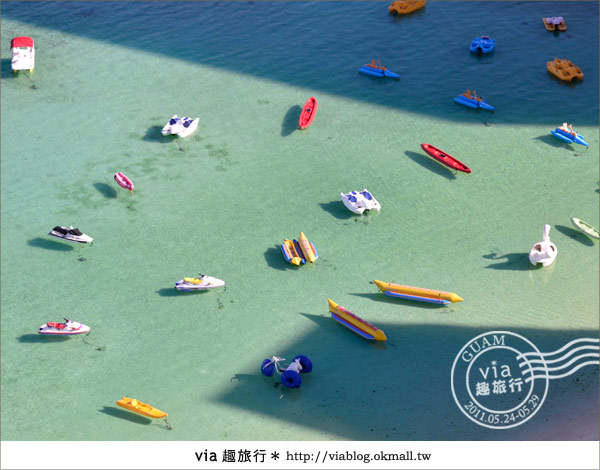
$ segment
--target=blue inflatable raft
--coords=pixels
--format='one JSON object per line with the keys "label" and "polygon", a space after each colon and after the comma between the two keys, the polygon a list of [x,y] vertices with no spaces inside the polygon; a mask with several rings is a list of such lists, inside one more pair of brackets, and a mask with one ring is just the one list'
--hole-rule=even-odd
{"label": "blue inflatable raft", "polygon": [[470,47],[470,51],[476,53],[488,53],[492,52],[495,48],[495,40],[487,36],[483,36],[481,37],[475,38],[472,42]]}
{"label": "blue inflatable raft", "polygon": [[584,140],[583,136],[576,132],[574,132],[574,135],[567,131],[559,127],[552,131],[549,132],[553,135],[560,140],[567,143],[576,143],[587,147],[588,143]]}

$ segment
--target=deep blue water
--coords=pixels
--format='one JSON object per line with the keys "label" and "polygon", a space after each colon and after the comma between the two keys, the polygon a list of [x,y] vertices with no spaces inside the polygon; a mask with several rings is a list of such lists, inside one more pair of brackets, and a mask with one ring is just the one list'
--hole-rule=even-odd
{"label": "deep blue water", "polygon": [[[227,69],[408,111],[458,119],[452,98],[470,87],[498,110],[489,119],[497,123],[554,124],[568,120],[578,125],[597,125],[599,112],[598,74],[599,2],[467,2],[430,0],[424,8],[409,15],[399,16],[387,13],[390,2],[193,2],[25,2],[3,1],[1,8],[3,17],[158,54]],[[556,57],[569,59],[584,71],[584,80],[576,83],[561,82],[546,70],[546,63]],[[401,75],[401,87],[359,75],[356,68],[374,58]],[[487,57],[470,53],[469,46],[473,37],[487,35],[496,39],[496,50]],[[562,33],[545,31],[541,17],[561,15],[565,18],[568,30]],[[44,43],[37,42],[38,53],[43,55]],[[10,67],[3,61],[2,74]]]}

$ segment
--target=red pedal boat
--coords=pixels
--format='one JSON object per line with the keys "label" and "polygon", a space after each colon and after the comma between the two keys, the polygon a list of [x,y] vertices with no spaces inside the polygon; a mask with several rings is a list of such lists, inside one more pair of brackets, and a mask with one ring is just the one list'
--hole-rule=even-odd
{"label": "red pedal boat", "polygon": [[305,129],[312,124],[317,111],[318,105],[316,98],[312,97],[307,100],[305,104],[299,119],[299,127],[304,130]]}
{"label": "red pedal boat", "polygon": [[441,163],[453,169],[467,173],[471,173],[472,170],[467,166],[455,158],[439,149],[431,145],[426,143],[422,143],[421,146],[424,151],[429,155]]}
{"label": "red pedal boat", "polygon": [[115,181],[122,187],[129,190],[133,193],[134,185],[133,183],[127,176],[120,172],[117,172],[114,176]]}

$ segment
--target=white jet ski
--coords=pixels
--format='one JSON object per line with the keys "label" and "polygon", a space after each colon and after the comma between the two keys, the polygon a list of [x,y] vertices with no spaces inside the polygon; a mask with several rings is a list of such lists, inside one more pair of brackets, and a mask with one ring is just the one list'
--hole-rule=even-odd
{"label": "white jet ski", "polygon": [[225,281],[206,275],[200,274],[200,278],[186,277],[177,281],[175,285],[175,288],[180,291],[208,290],[209,289],[225,286]]}
{"label": "white jet ski", "polygon": [[51,236],[69,241],[81,243],[91,243],[93,240],[93,238],[81,232],[78,228],[74,228],[73,226],[66,227],[62,226],[56,226],[47,234]]}

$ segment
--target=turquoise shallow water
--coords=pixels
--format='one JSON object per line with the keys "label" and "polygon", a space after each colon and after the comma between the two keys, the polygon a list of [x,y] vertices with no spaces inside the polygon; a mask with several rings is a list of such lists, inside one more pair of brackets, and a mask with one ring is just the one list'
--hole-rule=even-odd
{"label": "turquoise shallow water", "polygon": [[[526,424],[503,432],[474,425],[458,410],[450,390],[450,368],[464,343],[487,330],[510,330],[525,336],[543,351],[552,351],[577,338],[598,336],[599,244],[576,232],[568,220],[574,215],[598,227],[598,3],[429,2],[424,10],[400,19],[387,14],[387,2],[201,3],[2,2],[2,50],[7,52],[12,36],[31,35],[37,44],[36,70],[32,77],[11,74],[7,56],[2,57],[2,440],[308,440],[597,439],[598,367],[588,366],[569,377],[552,382],[544,407]],[[263,357],[291,356],[308,354],[316,366],[298,391],[283,391],[258,373]],[[390,300],[377,293],[373,279],[458,292],[466,301],[443,308]],[[327,297],[382,328],[390,340],[384,344],[369,344],[328,318]],[[278,244],[303,230],[321,254],[317,264],[296,268],[284,263]],[[356,218],[343,207],[338,193],[368,187],[382,205],[381,213]],[[534,269],[526,255],[547,222],[560,254],[552,268]],[[36,335],[39,325],[68,316],[92,327],[86,338],[47,338]],[[181,295],[172,288],[176,280],[201,271],[226,280],[226,290]],[[118,409],[114,402],[125,394],[167,411],[174,429]],[[163,138],[159,130],[173,113],[201,117],[198,132],[186,139]],[[570,59],[586,73],[582,83],[565,84],[548,75],[544,63],[556,56]],[[419,145],[428,142],[458,157],[474,170],[471,175],[455,174],[426,157]],[[95,239],[91,246],[72,246],[45,235],[56,224],[77,226]],[[452,97],[468,88],[478,90],[498,111],[474,113],[453,103]],[[402,75],[401,81],[379,81],[357,74],[356,67],[375,58]],[[590,149],[561,144],[548,133],[566,119],[586,138]],[[497,49],[492,57],[473,57],[467,49],[472,38],[485,33],[497,39]],[[320,103],[314,124],[305,132],[296,129],[299,110],[310,95]],[[569,31],[558,36],[543,29],[541,16],[564,15]],[[137,186],[132,196],[111,179],[117,170],[126,173]]]}

